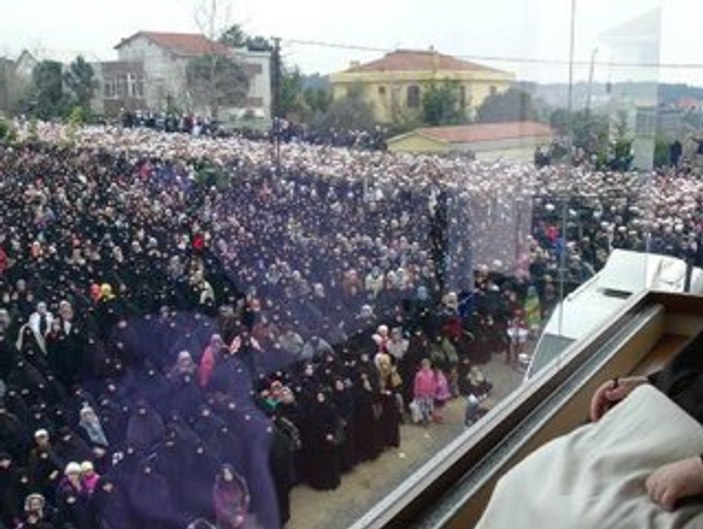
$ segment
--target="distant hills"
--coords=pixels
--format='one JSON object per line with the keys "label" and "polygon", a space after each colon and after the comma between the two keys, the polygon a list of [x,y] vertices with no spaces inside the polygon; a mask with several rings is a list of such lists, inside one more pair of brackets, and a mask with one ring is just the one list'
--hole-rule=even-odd
{"label": "distant hills", "polygon": [[[703,87],[681,84],[645,82],[620,82],[611,84],[594,82],[591,88],[592,105],[598,107],[600,102],[606,101],[609,94],[627,95],[634,99],[650,99],[656,94],[660,103],[667,105],[674,104],[683,98],[691,98],[703,101]],[[533,95],[534,99],[547,106],[557,108],[561,107],[565,108],[568,104],[568,85],[564,83],[551,83],[543,84],[531,82],[517,82],[517,87],[527,91]],[[302,75],[301,80],[303,89],[309,88],[316,89],[326,89],[329,85],[328,76],[315,73],[310,75]],[[576,82],[573,87],[574,109],[583,108],[587,99],[589,87],[587,82]]]}
{"label": "distant hills", "polygon": [[[617,94],[626,95],[636,99],[653,97],[656,93],[660,104],[674,104],[682,98],[691,98],[703,100],[703,87],[698,87],[685,84],[676,84],[645,82],[624,82],[611,84],[601,83],[593,83],[591,88],[592,100],[595,106],[610,94]],[[523,82],[517,84],[522,88],[532,93],[535,98],[552,107],[566,107],[568,103],[568,85],[564,83],[550,84],[542,84]],[[587,99],[589,88],[587,82],[577,82],[573,88],[573,98],[575,109],[583,108]]]}

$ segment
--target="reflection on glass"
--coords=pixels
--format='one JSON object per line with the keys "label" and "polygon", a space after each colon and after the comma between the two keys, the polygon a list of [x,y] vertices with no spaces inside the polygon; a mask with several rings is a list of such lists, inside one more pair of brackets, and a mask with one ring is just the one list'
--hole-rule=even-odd
{"label": "reflection on glass", "polygon": [[[124,527],[349,527],[457,437],[474,435],[472,427],[531,376],[559,358],[644,288],[703,291],[698,242],[698,183],[684,171],[697,156],[678,133],[672,109],[663,122],[658,81],[661,19],[658,3],[506,2],[511,9],[483,6],[478,14],[457,3],[454,21],[441,20],[431,35],[442,47],[408,35],[408,47],[378,36],[380,44],[337,38],[339,13],[328,13],[324,39],[289,31],[274,40],[213,19],[188,33],[131,30],[149,23],[136,12],[132,23],[120,27],[113,60],[26,47],[0,62],[0,225],[1,418],[9,425],[0,466],[11,473],[17,501],[2,514],[5,526],[50,515],[86,529],[101,521]],[[477,18],[492,34],[471,41],[464,26]],[[432,20],[432,10],[389,2],[418,20]],[[287,22],[321,15],[303,0]],[[700,121],[701,102],[688,101],[691,122]],[[460,39],[442,41],[448,23]],[[384,34],[396,14],[383,12]],[[374,21],[344,22],[358,29]]]}

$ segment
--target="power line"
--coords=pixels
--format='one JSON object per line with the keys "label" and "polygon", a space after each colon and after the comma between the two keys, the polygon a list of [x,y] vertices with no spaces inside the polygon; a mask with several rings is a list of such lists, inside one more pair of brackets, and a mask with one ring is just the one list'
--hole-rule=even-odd
{"label": "power line", "polygon": [[[557,65],[566,66],[572,64],[576,66],[591,66],[591,60],[575,60],[571,64],[569,60],[561,59],[498,56],[490,55],[454,55],[454,57],[467,60],[531,64]],[[313,40],[285,38],[281,40],[289,44],[324,47],[329,48],[378,53],[387,53],[395,51],[395,49],[360,45],[356,45]],[[650,68],[673,69],[703,69],[703,63],[638,63],[611,61],[605,62],[595,62],[594,65],[615,68]]]}
{"label": "power line", "polygon": [[312,40],[290,39],[285,38],[281,40],[286,43],[293,44],[315,46],[351,50],[381,53],[385,53],[395,51],[391,49],[366,46],[334,43],[321,41]]}

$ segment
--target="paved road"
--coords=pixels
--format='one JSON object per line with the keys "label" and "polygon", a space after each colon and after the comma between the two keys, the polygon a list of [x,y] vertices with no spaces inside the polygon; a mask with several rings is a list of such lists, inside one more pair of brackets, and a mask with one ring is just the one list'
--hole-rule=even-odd
{"label": "paved road", "polygon": [[[292,518],[285,529],[344,529],[350,526],[388,493],[421,466],[435,453],[464,431],[463,420],[465,399],[456,399],[446,406],[444,424],[434,424],[427,428],[415,425],[401,425],[401,448],[388,450],[375,461],[359,465],[351,472],[343,476],[341,486],[333,491],[318,492],[306,486],[298,486],[291,493],[291,506]],[[504,364],[502,355],[496,357],[482,368],[487,377],[495,384],[491,400],[499,401],[516,388],[522,380],[522,374]]]}

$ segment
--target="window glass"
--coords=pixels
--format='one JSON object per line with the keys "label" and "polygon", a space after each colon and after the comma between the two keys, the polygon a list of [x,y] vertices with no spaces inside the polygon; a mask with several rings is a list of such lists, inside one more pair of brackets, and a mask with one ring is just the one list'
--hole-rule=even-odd
{"label": "window glass", "polygon": [[115,80],[112,78],[106,78],[104,82],[104,92],[105,98],[111,99],[116,97],[116,93]]}
{"label": "window glass", "polygon": [[[421,2],[362,1],[341,13],[309,0],[258,0],[187,2],[152,1],[135,11],[118,2],[76,11],[69,0],[23,0],[0,42],[0,394],[10,427],[2,444],[19,479],[0,520],[7,527],[42,516],[77,526],[317,528],[351,527],[395,490],[426,479],[421,468],[452,441],[477,434],[475,426],[546,366],[562,365],[572,349],[644,289],[703,292],[700,211],[703,95],[690,8],[675,0],[668,12],[655,0],[504,0],[481,4],[451,0],[440,11]],[[37,23],[37,13],[69,13],[58,30]],[[83,482],[73,480],[77,463]]]}
{"label": "window glass", "polygon": [[420,87],[415,85],[407,86],[407,108],[418,108],[420,105]]}

